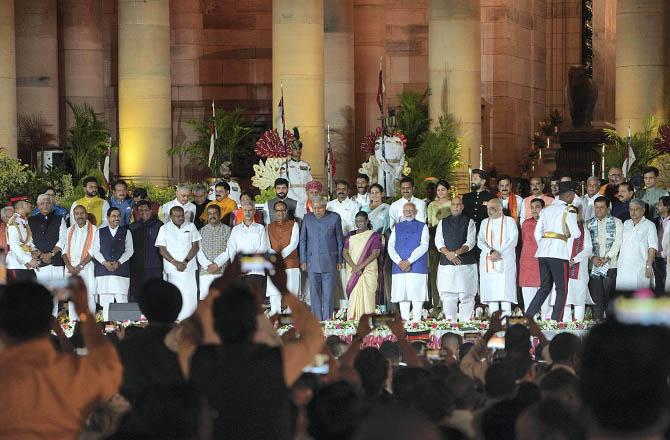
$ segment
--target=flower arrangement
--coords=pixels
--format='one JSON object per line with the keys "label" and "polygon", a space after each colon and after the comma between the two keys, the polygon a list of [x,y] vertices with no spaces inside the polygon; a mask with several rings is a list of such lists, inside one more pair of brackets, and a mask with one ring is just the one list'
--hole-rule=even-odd
{"label": "flower arrangement", "polygon": [[292,132],[285,130],[284,135],[288,144],[289,145],[285,145],[276,128],[274,129],[265,131],[255,144],[254,151],[257,156],[267,158],[284,158],[291,154],[292,149],[291,144],[295,138]]}
{"label": "flower arrangement", "polygon": [[273,186],[276,179],[280,177],[280,173],[281,167],[285,164],[286,158],[284,157],[269,157],[264,161],[260,159],[258,164],[254,164],[253,167],[255,173],[251,180],[252,181],[252,185],[258,188],[262,191]]}
{"label": "flower arrangement", "polygon": [[366,154],[371,155],[375,155],[375,149],[376,141],[382,134],[382,128],[378,127],[373,131],[372,131],[366,135],[360,145],[361,150],[365,152]]}

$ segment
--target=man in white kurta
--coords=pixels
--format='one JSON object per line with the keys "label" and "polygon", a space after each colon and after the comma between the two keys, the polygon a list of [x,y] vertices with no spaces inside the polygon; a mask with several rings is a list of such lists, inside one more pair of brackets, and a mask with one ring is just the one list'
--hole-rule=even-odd
{"label": "man in white kurta", "polygon": [[654,279],[653,264],[658,247],[658,238],[655,224],[644,217],[645,209],[644,202],[638,199],[631,199],[629,208],[631,219],[624,222],[623,229],[623,238],[617,266],[616,290],[636,290],[646,288],[652,288]]}
{"label": "man in white kurta", "polygon": [[[73,209],[73,223],[67,231],[66,236],[66,242],[63,252],[63,260],[65,264],[65,277],[79,276],[83,279],[88,291],[89,310],[94,314],[96,310],[94,264],[92,261],[92,245],[97,227],[88,220],[88,214],[86,210],[83,206],[79,205]],[[73,302],[69,302],[69,312],[70,320],[77,320],[78,317],[75,311]]]}
{"label": "man in white kurta", "polygon": [[[242,202],[243,222],[233,227],[227,245],[227,249],[230,262],[234,261],[237,256],[243,254],[260,254],[268,251],[268,242],[265,227],[254,221],[255,205],[250,202]],[[261,292],[266,292],[266,273],[259,271],[252,271],[245,274],[245,281],[249,284],[251,288]]]}
{"label": "man in white kurta", "polygon": [[200,300],[205,299],[209,292],[209,287],[214,280],[222,275],[229,258],[227,247],[228,240],[231,232],[231,228],[221,223],[220,206],[213,204],[207,207],[206,211],[208,222],[199,232],[202,237],[197,255],[197,260],[200,265],[199,284]]}
{"label": "man in white kurta", "polygon": [[156,238],[155,246],[159,247],[163,260],[163,270],[167,281],[177,286],[182,296],[182,308],[178,316],[178,320],[182,320],[192,315],[197,306],[197,288],[196,275],[197,265],[196,256],[198,252],[201,236],[194,223],[185,222],[183,208],[176,206],[170,210],[170,222],[162,225]]}
{"label": "man in white kurta", "polygon": [[365,174],[359,173],[356,179],[356,195],[352,199],[358,203],[361,207],[366,206],[370,204],[370,194],[369,192],[370,180],[369,176]]}
{"label": "man in white kurta", "polygon": [[428,259],[429,233],[427,225],[423,222],[416,220],[416,206],[412,203],[405,203],[404,210],[404,220],[396,225],[391,232],[388,245],[388,252],[392,262],[392,276],[391,301],[399,304],[402,320],[410,320],[410,305],[413,309],[413,322],[419,322],[422,317],[423,302],[428,299],[427,281],[428,277]]}
{"label": "man in white kurta", "polygon": [[174,200],[164,203],[159,209],[158,218],[165,224],[170,223],[170,211],[173,207],[178,206],[184,210],[185,216],[185,223],[190,223],[194,221],[196,213],[196,205],[189,201],[190,190],[189,186],[181,185],[176,188],[176,197]]}
{"label": "man in white kurta", "polygon": [[[288,207],[286,203],[282,201],[277,201],[274,206],[273,222],[267,225],[266,229],[268,241],[267,245],[269,252],[280,254],[284,260],[286,276],[286,286],[288,291],[297,296],[299,295],[301,278],[297,248],[299,244],[299,228],[296,220],[288,220]],[[275,314],[281,312],[281,294],[269,278],[267,284],[266,294],[270,299],[270,313]]]}
{"label": "man in white kurta", "polygon": [[503,215],[502,201],[494,198],[488,201],[487,206],[488,217],[481,222],[477,243],[481,251],[479,263],[480,283],[480,300],[488,305],[490,313],[502,309],[505,314],[510,314],[512,303],[516,303],[516,255],[515,248],[518,241],[518,230],[515,220],[511,217]]}
{"label": "man in white kurta", "polygon": [[389,212],[389,223],[390,229],[399,222],[404,220],[405,218],[403,213],[405,204],[410,203],[414,204],[417,210],[415,218],[418,221],[426,223],[426,205],[424,201],[414,196],[414,181],[409,177],[405,177],[401,179],[400,190],[402,197],[390,205]]}
{"label": "man in white kurta", "polygon": [[[127,303],[130,283],[128,262],[134,253],[132,236],[127,227],[120,226],[121,217],[118,208],[110,208],[107,213],[107,225],[98,229],[95,233],[92,248],[93,261],[100,265],[95,267],[96,277],[95,284],[99,303],[102,307],[104,320],[109,320],[109,306],[112,302]],[[110,236],[112,242],[120,241],[117,248],[112,251],[101,245],[101,237],[103,233]],[[104,273],[104,275],[97,274]]]}
{"label": "man in white kurta", "polygon": [[441,220],[437,225],[435,237],[435,245],[440,253],[440,262],[437,272],[437,286],[443,306],[443,313],[446,320],[454,320],[466,321],[471,319],[474,307],[477,290],[477,265],[476,257],[473,251],[476,243],[476,227],[474,221],[463,215],[464,206],[461,197],[454,197],[451,202],[451,215]]}

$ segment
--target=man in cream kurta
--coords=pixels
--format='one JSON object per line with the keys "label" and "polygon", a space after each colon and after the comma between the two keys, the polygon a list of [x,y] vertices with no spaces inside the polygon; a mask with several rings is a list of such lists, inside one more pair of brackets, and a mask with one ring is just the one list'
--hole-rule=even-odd
{"label": "man in cream kurta", "polygon": [[[63,260],[65,264],[65,276],[67,277],[79,275],[82,278],[88,290],[89,310],[94,314],[96,310],[94,264],[92,261],[92,245],[97,227],[88,220],[88,214],[86,210],[83,206],[79,205],[73,209],[74,216],[73,223],[67,231],[66,236],[66,242],[63,252]],[[77,320],[78,317],[75,311],[73,302],[69,302],[69,315],[71,320]]]}
{"label": "man in cream kurta", "polygon": [[415,204],[416,210],[415,220],[426,223],[426,203],[413,195],[414,191],[414,181],[409,177],[405,177],[401,179],[400,190],[402,197],[390,205],[389,212],[390,229],[397,223],[405,220],[404,212],[404,208],[407,203]]}
{"label": "man in cream kurta", "polygon": [[170,223],[170,211],[173,207],[178,206],[184,210],[185,218],[185,223],[190,223],[195,220],[196,208],[195,204],[189,201],[190,190],[189,186],[181,185],[176,188],[176,196],[174,200],[167,202],[159,208],[158,218],[165,224]]}
{"label": "man in cream kurta", "polygon": [[391,301],[399,304],[402,320],[409,320],[410,306],[413,307],[413,322],[419,322],[422,317],[423,302],[428,299],[427,281],[428,277],[428,263],[429,233],[427,225],[415,218],[417,210],[413,203],[405,203],[404,210],[404,221],[399,222],[393,229],[390,236],[388,246],[388,252],[392,262],[392,278]]}
{"label": "man in cream kurta", "polygon": [[222,224],[221,220],[220,209],[219,205],[209,205],[205,212],[208,217],[208,223],[199,231],[202,238],[197,255],[197,260],[200,265],[199,285],[200,297],[201,300],[205,299],[209,292],[209,288],[211,284],[216,278],[221,276],[226,264],[229,260],[227,245],[231,230],[229,226]]}
{"label": "man in cream kurta", "polygon": [[189,317],[195,310],[197,306],[197,290],[196,275],[197,265],[196,258],[199,248],[200,235],[194,223],[185,221],[183,207],[175,206],[169,212],[171,221],[161,226],[156,239],[155,246],[160,248],[160,252],[163,257],[163,268],[166,280],[178,287],[182,296],[182,308],[178,316],[179,321]]}
{"label": "man in cream kurta", "polygon": [[623,229],[623,238],[617,266],[616,290],[635,290],[653,287],[654,276],[652,267],[658,247],[658,238],[655,224],[644,217],[645,211],[645,203],[638,199],[631,199],[629,208],[631,219],[624,222]]}
{"label": "man in cream kurta", "polygon": [[477,245],[481,251],[479,264],[480,282],[480,298],[483,303],[487,303],[491,314],[501,308],[504,313],[509,315],[511,311],[511,305],[516,302],[516,254],[515,250],[518,239],[518,228],[515,220],[511,217],[503,215],[502,201],[494,198],[488,201],[487,208],[488,218],[482,220],[478,236]]}

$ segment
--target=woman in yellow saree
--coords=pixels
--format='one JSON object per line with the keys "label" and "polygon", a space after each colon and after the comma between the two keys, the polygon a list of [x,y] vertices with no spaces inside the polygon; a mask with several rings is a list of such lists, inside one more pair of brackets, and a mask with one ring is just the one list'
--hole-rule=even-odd
{"label": "woman in yellow saree", "polygon": [[367,213],[362,211],[356,214],[355,223],[357,229],[349,234],[345,240],[343,253],[343,257],[347,264],[347,283],[345,290],[349,299],[348,303],[347,318],[351,320],[359,320],[363,314],[375,313],[375,299],[378,282],[378,268],[377,259],[380,253],[382,245],[380,234],[371,230]]}

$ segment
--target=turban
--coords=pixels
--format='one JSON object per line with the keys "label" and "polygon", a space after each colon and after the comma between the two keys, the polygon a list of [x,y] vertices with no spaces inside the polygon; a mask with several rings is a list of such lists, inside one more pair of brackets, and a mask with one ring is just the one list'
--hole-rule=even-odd
{"label": "turban", "polygon": [[307,191],[311,190],[315,190],[322,191],[323,187],[320,181],[313,180],[311,181],[306,183],[305,187]]}

